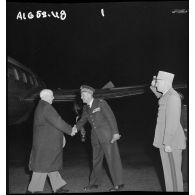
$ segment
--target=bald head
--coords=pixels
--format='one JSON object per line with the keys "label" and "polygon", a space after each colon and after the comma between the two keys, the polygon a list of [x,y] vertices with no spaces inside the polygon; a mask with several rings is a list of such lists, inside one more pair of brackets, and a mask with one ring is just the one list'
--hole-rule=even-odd
{"label": "bald head", "polygon": [[45,101],[46,101],[51,104],[52,104],[53,98],[54,100],[53,91],[49,89],[44,89],[42,90],[41,90],[40,94],[40,98]]}

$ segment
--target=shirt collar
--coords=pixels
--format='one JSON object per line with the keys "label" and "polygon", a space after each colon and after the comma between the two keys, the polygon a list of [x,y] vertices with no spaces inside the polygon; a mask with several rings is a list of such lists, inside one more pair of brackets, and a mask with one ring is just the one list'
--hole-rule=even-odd
{"label": "shirt collar", "polygon": [[91,109],[93,101],[95,99],[93,99],[89,102],[89,106]]}
{"label": "shirt collar", "polygon": [[170,88],[164,92],[163,93],[164,96],[171,88]]}

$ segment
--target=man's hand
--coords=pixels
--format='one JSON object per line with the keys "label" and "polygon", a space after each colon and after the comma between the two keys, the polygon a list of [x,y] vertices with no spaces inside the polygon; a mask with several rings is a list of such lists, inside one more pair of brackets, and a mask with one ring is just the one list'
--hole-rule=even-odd
{"label": "man's hand", "polygon": [[66,141],[64,135],[63,136],[63,149],[65,147]]}
{"label": "man's hand", "polygon": [[152,79],[151,85],[152,87],[156,87],[156,76],[153,76],[153,81]]}
{"label": "man's hand", "polygon": [[71,137],[72,136],[73,136],[77,133],[77,129],[75,124],[72,129]]}
{"label": "man's hand", "polygon": [[186,142],[187,140],[187,131],[189,131],[185,128],[182,130],[184,130],[185,138]]}
{"label": "man's hand", "polygon": [[121,135],[120,136],[117,132],[117,134],[114,134],[112,139],[111,142],[112,143],[116,142],[115,141],[120,139]]}
{"label": "man's hand", "polygon": [[172,150],[170,146],[165,145],[165,152],[172,152]]}
{"label": "man's hand", "polygon": [[156,88],[156,76],[153,76],[153,79],[150,86],[150,88],[155,94]]}
{"label": "man's hand", "polygon": [[155,94],[157,98],[160,98],[162,95],[163,94],[157,91],[156,80],[157,79],[156,76],[153,76],[153,79],[150,86],[151,91]]}
{"label": "man's hand", "polygon": [[84,128],[81,128],[80,132],[81,134],[81,141],[84,142],[86,138],[86,132]]}

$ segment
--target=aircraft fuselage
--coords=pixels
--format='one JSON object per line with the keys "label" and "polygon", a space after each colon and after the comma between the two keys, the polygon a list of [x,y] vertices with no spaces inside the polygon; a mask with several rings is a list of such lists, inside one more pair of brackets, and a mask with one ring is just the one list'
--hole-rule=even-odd
{"label": "aircraft fuselage", "polygon": [[9,125],[20,123],[24,121],[28,118],[32,111],[35,105],[35,102],[32,102],[24,101],[24,98],[29,95],[37,93],[43,88],[45,88],[45,84],[29,69],[23,66],[23,65],[16,61],[12,58],[8,57],[7,64],[7,78],[8,88],[7,92],[8,96],[7,100],[8,104],[8,121]]}

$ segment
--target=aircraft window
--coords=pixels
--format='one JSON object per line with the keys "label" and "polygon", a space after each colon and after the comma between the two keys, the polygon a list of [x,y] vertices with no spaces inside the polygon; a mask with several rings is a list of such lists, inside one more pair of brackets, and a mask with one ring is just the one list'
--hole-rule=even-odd
{"label": "aircraft window", "polygon": [[31,76],[29,76],[29,78],[31,85],[35,85],[34,84],[33,80]]}
{"label": "aircraft window", "polygon": [[18,74],[19,78],[19,80],[23,80],[23,76],[21,70],[19,69],[17,69]]}
{"label": "aircraft window", "polygon": [[41,86],[40,80],[38,78],[37,83],[38,81],[38,86]]}
{"label": "aircraft window", "polygon": [[25,73],[23,72],[22,74],[23,80],[26,84],[27,82],[27,78]]}
{"label": "aircraft window", "polygon": [[14,75],[16,80],[19,80],[19,76],[17,71],[14,67]]}
{"label": "aircraft window", "polygon": [[15,75],[14,76],[14,71],[12,67],[8,67],[8,73],[7,71],[8,77],[10,76],[14,77]]}
{"label": "aircraft window", "polygon": [[34,78],[35,84],[35,86],[38,86],[38,82],[36,78]]}

